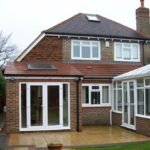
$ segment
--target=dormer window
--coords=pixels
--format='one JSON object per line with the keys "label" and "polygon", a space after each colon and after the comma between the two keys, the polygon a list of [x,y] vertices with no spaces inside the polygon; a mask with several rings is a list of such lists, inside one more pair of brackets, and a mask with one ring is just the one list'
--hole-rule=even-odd
{"label": "dormer window", "polygon": [[83,41],[79,40],[72,40],[72,47],[71,54],[71,58],[77,60],[100,60],[100,42],[98,41],[93,41],[81,40]]}
{"label": "dormer window", "polygon": [[115,42],[114,45],[114,60],[117,61],[126,61],[139,62],[140,60],[140,55],[139,44],[137,43],[127,43]]}

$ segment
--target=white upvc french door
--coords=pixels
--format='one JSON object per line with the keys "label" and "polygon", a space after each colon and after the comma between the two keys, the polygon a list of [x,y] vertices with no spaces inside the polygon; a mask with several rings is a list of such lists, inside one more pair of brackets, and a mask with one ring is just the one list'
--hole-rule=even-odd
{"label": "white upvc french door", "polygon": [[28,83],[27,86],[27,129],[32,130],[39,130],[54,129],[58,129],[63,127],[63,91],[62,84],[60,83]]}
{"label": "white upvc french door", "polygon": [[135,93],[135,81],[133,80],[131,81],[124,81],[123,84],[123,109],[122,122],[122,126],[132,129],[136,130],[134,129],[136,129],[135,124],[135,118],[136,120],[135,114],[136,110],[135,105],[136,94]]}

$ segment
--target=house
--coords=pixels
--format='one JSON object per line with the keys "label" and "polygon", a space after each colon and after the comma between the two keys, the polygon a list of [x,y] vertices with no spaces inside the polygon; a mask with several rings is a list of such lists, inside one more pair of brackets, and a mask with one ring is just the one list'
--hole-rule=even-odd
{"label": "house", "polygon": [[[123,74],[143,66],[150,62],[150,38],[149,9],[144,7],[144,1],[141,0],[141,7],[136,10],[137,31],[136,31],[118,23],[99,15],[87,14],[80,13],[61,23],[49,29],[42,31],[40,35],[28,46],[16,60],[15,62],[8,63],[5,70],[7,106],[6,119],[6,128],[7,132],[35,131],[70,130],[81,131],[84,125],[119,125],[135,130],[140,133],[150,135],[149,127],[150,123],[150,115],[139,115],[137,120],[137,104],[136,99],[137,95],[133,92],[136,87],[136,81],[132,82],[125,82],[126,79],[120,80],[119,76]],[[143,124],[145,125],[145,130],[141,133],[141,129]],[[126,99],[122,97],[128,92]],[[149,106],[149,102],[145,104]]]}

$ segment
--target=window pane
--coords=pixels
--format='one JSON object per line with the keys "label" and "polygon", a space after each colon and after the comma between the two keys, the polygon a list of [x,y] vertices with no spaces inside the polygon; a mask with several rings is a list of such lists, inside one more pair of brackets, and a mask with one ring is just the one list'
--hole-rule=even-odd
{"label": "window pane", "polygon": [[92,89],[99,89],[99,86],[92,86]]}
{"label": "window pane", "polygon": [[90,47],[86,46],[82,46],[82,58],[90,58]]}
{"label": "window pane", "polygon": [[91,92],[91,104],[100,104],[100,91],[96,92]]}
{"label": "window pane", "polygon": [[131,59],[131,49],[125,48],[123,50],[123,58],[129,60]]}
{"label": "window pane", "polygon": [[63,126],[68,126],[68,85],[67,84],[63,84]]}
{"label": "window pane", "polygon": [[145,103],[146,107],[146,115],[149,116],[150,116],[150,89],[146,89],[146,94],[145,92],[146,96],[146,100],[145,98],[146,102],[146,105]]}
{"label": "window pane", "polygon": [[144,84],[143,79],[138,79],[137,82],[137,87],[144,87]]}
{"label": "window pane", "polygon": [[132,47],[132,51],[133,59],[138,59],[138,45],[137,44],[133,44]]}
{"label": "window pane", "polygon": [[116,44],[116,58],[117,58],[121,59],[122,57],[122,45],[120,44]]}
{"label": "window pane", "polygon": [[59,112],[60,110],[59,104],[60,106],[59,99],[60,95],[59,94],[59,86],[55,85],[57,86],[53,85],[55,86],[48,86],[48,90],[47,88],[48,92],[47,90],[48,94],[47,96],[48,98],[48,103],[47,101],[48,105],[48,125],[58,125],[60,124],[59,120],[60,116]]}
{"label": "window pane", "polygon": [[122,83],[121,82],[117,82],[117,88],[122,88]]}
{"label": "window pane", "polygon": [[22,124],[22,128],[26,128],[27,126],[27,118],[26,113],[27,109],[26,104],[27,103],[26,98],[26,91],[27,93],[26,88],[26,84],[22,84],[21,87],[21,120],[22,118],[21,122]]}
{"label": "window pane", "polygon": [[30,117],[31,115],[31,126],[39,126],[43,125],[43,113],[42,104],[43,106],[42,102],[43,98],[42,91],[42,86],[32,86],[30,87],[31,91],[31,97],[30,101],[31,111]]}
{"label": "window pane", "polygon": [[118,111],[122,111],[122,90],[118,90],[117,93],[118,102],[117,100],[118,105],[117,111],[118,109]]}
{"label": "window pane", "polygon": [[82,89],[82,103],[85,104],[89,104],[89,87],[87,86],[83,86]]}
{"label": "window pane", "polygon": [[145,79],[145,84],[146,86],[150,86],[150,79]]}
{"label": "window pane", "polygon": [[74,45],[73,48],[73,57],[80,57],[80,46],[78,45]]}
{"label": "window pane", "polygon": [[138,110],[138,114],[144,115],[144,90],[142,89],[138,89],[137,92],[137,98]]}
{"label": "window pane", "polygon": [[103,86],[102,89],[102,102],[105,103],[109,103],[109,87],[107,86]]}

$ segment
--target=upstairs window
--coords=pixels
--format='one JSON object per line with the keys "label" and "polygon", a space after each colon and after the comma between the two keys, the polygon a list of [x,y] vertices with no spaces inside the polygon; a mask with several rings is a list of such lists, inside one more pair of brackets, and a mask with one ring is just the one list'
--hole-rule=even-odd
{"label": "upstairs window", "polygon": [[100,42],[98,41],[84,41],[76,40],[72,40],[72,48],[71,55],[72,59],[81,60],[100,60]]}
{"label": "upstairs window", "polygon": [[138,62],[140,61],[140,57],[139,44],[135,43],[125,43],[115,42],[114,45],[114,60],[117,61],[129,61]]}

